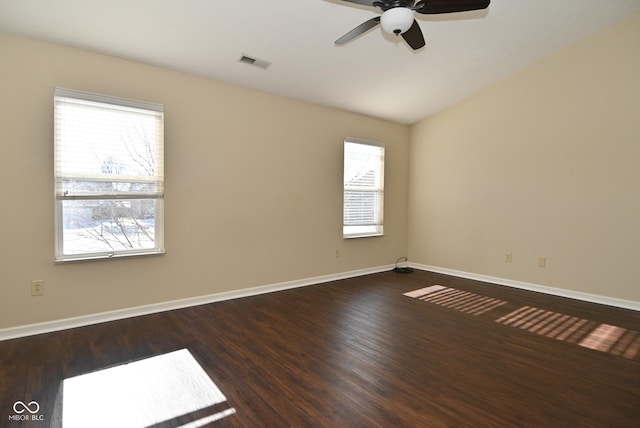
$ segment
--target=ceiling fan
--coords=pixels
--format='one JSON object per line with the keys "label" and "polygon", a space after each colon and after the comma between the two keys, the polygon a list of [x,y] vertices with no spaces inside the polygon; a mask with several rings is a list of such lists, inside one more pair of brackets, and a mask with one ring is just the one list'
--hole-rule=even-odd
{"label": "ceiling fan", "polygon": [[414,16],[414,12],[422,14],[438,14],[478,10],[487,8],[491,0],[420,0],[416,2],[416,0],[342,0],[348,2],[382,9],[382,15],[372,18],[356,27],[335,41],[335,45],[342,45],[380,24],[387,33],[402,36],[412,49],[416,50],[425,46],[423,34]]}

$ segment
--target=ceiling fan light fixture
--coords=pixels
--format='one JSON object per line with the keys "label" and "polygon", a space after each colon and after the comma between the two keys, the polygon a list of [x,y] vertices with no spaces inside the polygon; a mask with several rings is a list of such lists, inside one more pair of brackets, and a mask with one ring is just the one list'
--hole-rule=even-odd
{"label": "ceiling fan light fixture", "polygon": [[380,21],[383,30],[390,34],[399,35],[407,31],[412,25],[414,21],[414,10],[404,7],[394,7],[396,8],[389,9],[382,14]]}

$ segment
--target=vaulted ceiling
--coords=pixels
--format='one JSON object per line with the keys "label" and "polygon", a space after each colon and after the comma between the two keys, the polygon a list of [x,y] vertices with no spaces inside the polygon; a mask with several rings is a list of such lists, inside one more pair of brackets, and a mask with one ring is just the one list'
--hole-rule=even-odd
{"label": "vaulted ceiling", "polygon": [[[0,31],[84,49],[177,70],[283,96],[409,124],[428,116],[542,59],[575,42],[640,11],[640,0],[493,0],[486,10],[439,15],[415,15],[426,38],[426,46],[414,52],[401,38],[384,33],[379,26],[342,46],[335,46],[334,41],[351,29],[380,13],[377,9],[339,0],[252,0],[232,1],[208,0],[0,0]],[[270,64],[263,69],[239,60],[244,54]]]}

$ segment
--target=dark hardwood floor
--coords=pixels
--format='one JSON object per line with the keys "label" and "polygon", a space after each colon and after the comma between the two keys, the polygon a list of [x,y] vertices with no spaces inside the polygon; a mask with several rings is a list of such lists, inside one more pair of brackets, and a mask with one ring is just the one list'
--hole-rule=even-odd
{"label": "dark hardwood floor", "polygon": [[[408,275],[388,272],[58,332],[0,342],[0,427],[55,426],[60,424],[61,384],[67,378],[181,349],[187,348],[227,398],[227,404],[236,411],[211,425],[239,427],[640,427],[640,352],[633,351],[640,342],[640,313],[426,272],[418,271]],[[507,302],[480,314],[464,312],[465,304],[450,304],[407,297],[403,293],[436,284]],[[579,319],[582,330],[553,337],[551,320],[547,326],[496,321],[525,306],[544,309],[559,329],[562,320]],[[621,332],[608,350],[595,350],[580,345],[598,325],[614,326]],[[9,419],[16,401],[37,401],[43,421],[18,421]],[[154,426],[179,426],[206,416],[210,408]],[[95,414],[86,426],[94,427],[100,416]]]}

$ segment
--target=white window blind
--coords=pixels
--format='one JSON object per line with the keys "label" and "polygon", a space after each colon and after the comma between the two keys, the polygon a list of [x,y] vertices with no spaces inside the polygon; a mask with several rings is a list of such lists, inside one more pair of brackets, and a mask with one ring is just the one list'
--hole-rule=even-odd
{"label": "white window blind", "polygon": [[354,140],[346,140],[344,144],[344,192],[343,215],[343,238],[351,238],[383,235],[384,190],[384,165],[385,149],[382,145]]}
{"label": "white window blind", "polygon": [[56,88],[54,98],[54,128],[56,223],[56,261],[159,253],[163,253],[163,209],[164,187],[163,129],[164,115],[162,105],[118,98],[60,88]]}

